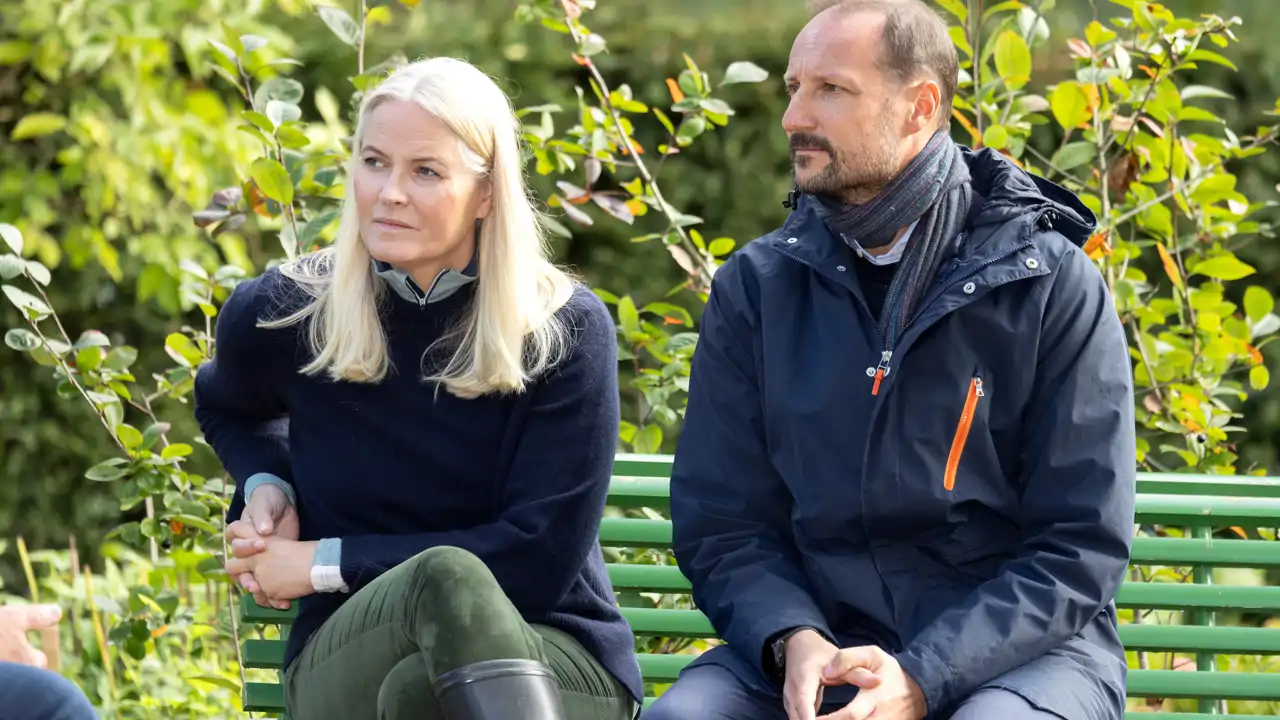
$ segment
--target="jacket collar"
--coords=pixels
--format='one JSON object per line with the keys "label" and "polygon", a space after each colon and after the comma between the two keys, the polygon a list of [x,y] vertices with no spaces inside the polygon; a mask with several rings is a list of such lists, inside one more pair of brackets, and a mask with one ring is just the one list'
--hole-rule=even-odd
{"label": "jacket collar", "polygon": [[[1055,183],[1030,174],[996,151],[989,149],[975,151],[961,147],[971,173],[974,199],[965,228],[966,240],[961,243],[958,260],[965,262],[1008,254],[1038,230],[1055,230],[1074,244],[1082,247],[1096,227],[1096,215],[1073,194]],[[830,231],[815,208],[816,200],[802,193],[795,202],[793,211],[773,238],[775,246],[797,259],[818,269],[836,267],[853,258],[848,246]]]}
{"label": "jacket collar", "polygon": [[467,266],[461,271],[449,269],[442,270],[436,277],[429,288],[425,291],[407,274],[388,263],[376,260],[372,261],[375,273],[401,298],[422,306],[446,299],[478,278],[478,250]]}

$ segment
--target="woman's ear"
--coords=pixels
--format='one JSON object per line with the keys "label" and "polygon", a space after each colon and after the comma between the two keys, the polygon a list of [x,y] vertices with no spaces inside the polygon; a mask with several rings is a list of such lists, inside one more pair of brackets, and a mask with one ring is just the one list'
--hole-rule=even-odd
{"label": "woman's ear", "polygon": [[492,213],[493,197],[493,185],[491,180],[487,179],[483,181],[478,189],[481,194],[476,211],[476,218],[478,221],[486,218]]}

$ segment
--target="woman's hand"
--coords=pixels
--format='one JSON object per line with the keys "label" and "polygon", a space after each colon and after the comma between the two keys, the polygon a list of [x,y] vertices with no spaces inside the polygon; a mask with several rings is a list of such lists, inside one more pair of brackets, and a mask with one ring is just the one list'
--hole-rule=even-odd
{"label": "woman's hand", "polygon": [[239,577],[246,573],[252,573],[256,601],[260,593],[268,602],[258,601],[260,605],[268,604],[278,609],[288,609],[289,601],[312,594],[315,590],[310,579],[317,543],[313,541],[298,541],[275,536],[260,537],[240,521],[228,525],[228,537],[232,537],[232,557],[227,559],[225,569],[230,576]]}
{"label": "woman's hand", "polygon": [[[262,537],[274,535],[295,541],[299,535],[299,522],[296,511],[284,492],[274,485],[264,484],[256,489],[247,503],[240,520],[228,526],[226,534],[232,548],[232,554],[238,557],[244,557],[266,547],[259,542]],[[256,602],[261,606],[270,606],[279,609],[288,609],[288,601],[273,601],[263,594],[259,584],[252,573],[244,573],[236,578],[245,591],[253,594]]]}

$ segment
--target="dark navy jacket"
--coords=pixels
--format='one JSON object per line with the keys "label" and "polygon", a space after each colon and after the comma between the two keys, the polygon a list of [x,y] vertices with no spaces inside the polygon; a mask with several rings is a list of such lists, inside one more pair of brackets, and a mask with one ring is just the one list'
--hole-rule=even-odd
{"label": "dark navy jacket", "polygon": [[[892,356],[877,395],[871,391],[883,350],[858,288],[850,249],[831,234],[805,197],[781,229],[749,244],[729,259],[715,277],[693,363],[688,410],[671,483],[676,558],[694,587],[693,597],[728,644],[705,653],[696,663],[719,663],[759,690],[780,693],[770,669],[768,638],[787,628],[812,625],[843,647],[873,643],[893,654],[924,691],[931,717],[942,717],[980,686],[1002,686],[1069,720],[1120,720],[1126,671],[1113,598],[1126,571],[1131,545],[1136,475],[1131,365],[1122,329],[1102,277],[1081,248],[1096,218],[1070,192],[1024,172],[993,151],[966,152],[976,194],[967,229]],[[852,688],[828,689],[826,698],[852,697]]]}

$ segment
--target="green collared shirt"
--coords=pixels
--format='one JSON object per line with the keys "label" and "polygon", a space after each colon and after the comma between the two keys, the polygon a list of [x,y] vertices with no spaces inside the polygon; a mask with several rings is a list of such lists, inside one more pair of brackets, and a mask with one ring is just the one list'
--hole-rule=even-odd
{"label": "green collared shirt", "polygon": [[373,260],[375,273],[384,280],[397,295],[404,299],[422,306],[442,300],[456,293],[459,289],[476,280],[478,267],[478,252],[463,271],[447,269],[441,271],[433,281],[429,289],[425,291],[409,275],[382,261]]}

